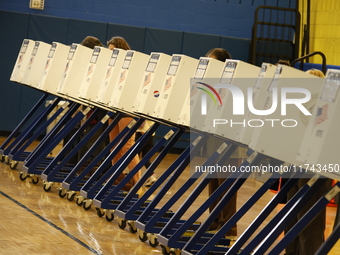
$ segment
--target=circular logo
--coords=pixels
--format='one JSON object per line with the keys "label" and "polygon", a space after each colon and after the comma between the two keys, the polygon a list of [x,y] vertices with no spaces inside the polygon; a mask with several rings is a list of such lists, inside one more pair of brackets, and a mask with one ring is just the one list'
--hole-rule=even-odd
{"label": "circular logo", "polygon": [[160,94],[159,91],[157,91],[157,90],[153,92],[154,97],[159,97]]}

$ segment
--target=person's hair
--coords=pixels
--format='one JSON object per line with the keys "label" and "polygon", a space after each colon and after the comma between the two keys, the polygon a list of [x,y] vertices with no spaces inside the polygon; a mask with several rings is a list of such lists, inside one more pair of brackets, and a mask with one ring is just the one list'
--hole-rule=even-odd
{"label": "person's hair", "polygon": [[88,36],[83,39],[83,40],[80,44],[84,46],[89,48],[94,49],[95,46],[103,46],[103,45],[98,38],[92,36]]}
{"label": "person's hair", "polygon": [[114,36],[116,37],[112,37],[107,43],[107,46],[111,45],[110,44],[114,45],[115,48],[121,48],[119,49],[129,50],[131,49],[129,45],[124,38],[119,36]]}
{"label": "person's hair", "polygon": [[210,57],[224,62],[226,59],[230,59],[232,58],[229,52],[226,50],[222,48],[213,48],[206,53],[205,57]]}
{"label": "person's hair", "polygon": [[276,64],[276,65],[281,64],[282,65],[291,66],[290,61],[288,60],[279,60]]}
{"label": "person's hair", "polygon": [[305,72],[322,78],[325,78],[325,76],[323,72],[317,69],[313,69],[315,68],[311,69],[310,69]]}

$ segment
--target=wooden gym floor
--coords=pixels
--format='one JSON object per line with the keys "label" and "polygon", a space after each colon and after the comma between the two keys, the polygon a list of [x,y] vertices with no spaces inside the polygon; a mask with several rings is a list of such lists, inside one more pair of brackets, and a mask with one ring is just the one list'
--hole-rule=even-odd
{"label": "wooden gym floor", "polygon": [[[149,255],[162,254],[160,247],[153,248],[148,244],[140,241],[137,234],[130,233],[128,229],[120,229],[116,220],[110,222],[98,217],[93,207],[87,212],[81,207],[77,206],[75,202],[71,202],[64,198],[60,198],[56,189],[59,185],[55,184],[50,192],[44,192],[42,180],[37,184],[33,184],[28,177],[24,182],[19,179],[20,163],[17,170],[12,170],[4,163],[0,163],[0,205],[2,209],[0,220],[0,253],[5,255],[26,254],[32,255],[71,254],[136,255]],[[263,198],[238,222],[238,234],[243,232],[251,221],[256,217],[266,203],[273,197],[273,193],[267,192]],[[259,188],[262,183],[253,178],[249,178],[238,193],[238,208],[242,205],[253,192]],[[325,232],[326,238],[332,229],[336,211],[336,207],[327,207],[327,227]],[[189,171],[186,171],[168,192],[165,201],[185,182],[189,175]],[[171,154],[161,164],[155,173],[159,176],[173,161],[178,155]],[[207,197],[208,192],[204,191],[197,202],[189,208],[186,215],[190,215]],[[190,191],[170,209],[176,211]],[[329,254],[340,254],[340,241]],[[205,212],[199,220],[203,220],[209,213]],[[280,210],[279,206],[271,216]],[[0,144],[4,141],[2,137]]]}

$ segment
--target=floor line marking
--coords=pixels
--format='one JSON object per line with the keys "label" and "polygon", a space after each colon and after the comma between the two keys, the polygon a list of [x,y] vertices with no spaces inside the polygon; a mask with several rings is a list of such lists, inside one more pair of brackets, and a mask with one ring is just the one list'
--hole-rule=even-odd
{"label": "floor line marking", "polygon": [[16,200],[10,196],[5,193],[1,191],[0,192],[1,196],[2,195],[13,202],[32,214],[45,222],[54,228],[61,232],[81,245],[95,254],[100,255],[102,254],[91,247],[80,240],[66,231],[59,227],[55,224],[45,218],[27,207]]}

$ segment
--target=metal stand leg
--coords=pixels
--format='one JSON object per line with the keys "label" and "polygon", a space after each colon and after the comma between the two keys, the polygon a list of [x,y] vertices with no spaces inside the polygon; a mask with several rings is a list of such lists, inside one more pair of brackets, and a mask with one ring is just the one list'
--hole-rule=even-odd
{"label": "metal stand leg", "polygon": [[3,143],[0,147],[0,153],[1,155],[5,155],[5,151],[7,146],[9,145],[12,140],[16,138],[20,131],[23,127],[40,107],[45,101],[49,95],[48,93],[45,93],[38,101],[17,126],[11,133]]}
{"label": "metal stand leg", "polygon": [[314,191],[319,185],[323,185],[327,180],[321,177],[321,180],[317,174],[315,177],[310,180],[310,182],[300,189],[297,193],[286,205],[268,224],[257,236],[262,238],[260,242],[254,238],[244,249],[240,254],[247,254],[254,251],[253,255],[254,254],[264,254],[267,250],[284,230],[289,222],[295,217],[296,213],[300,211],[303,207],[313,195]]}
{"label": "metal stand leg", "polygon": [[[269,255],[274,255],[278,254],[285,249],[290,242],[314,219],[323,208],[325,208],[330,201],[335,195],[339,193],[340,189],[340,183],[338,182],[327,194],[319,199],[313,206],[285,235],[282,239],[268,254]],[[328,249],[325,247],[329,245],[327,245],[326,244],[324,249]],[[338,240],[340,236],[340,235],[338,235]],[[256,250],[255,253],[256,255]]]}
{"label": "metal stand leg", "polygon": [[[141,186],[141,184],[144,184],[147,179],[153,172],[159,164],[165,157],[169,153],[171,149],[179,139],[185,130],[183,129],[178,129],[172,138],[151,164],[147,170],[147,172],[142,176],[140,180],[131,190],[124,199],[118,206],[115,212],[116,215],[127,220],[135,220],[139,217],[136,213],[143,205],[148,198],[158,187],[156,183],[150,187],[147,191],[145,195],[144,195],[139,199],[130,207],[128,207],[128,204]],[[168,133],[163,139],[169,140],[167,139]],[[175,128],[173,131],[177,130]]]}
{"label": "metal stand leg", "polygon": [[[211,178],[215,178],[208,173],[207,176],[201,181],[179,209],[171,218],[168,223],[161,231],[158,236],[158,241],[168,247],[177,248],[183,248],[184,243],[179,247],[178,241],[187,230],[193,225],[200,215],[202,215],[209,205],[207,207],[203,206],[197,209],[195,213],[187,220],[178,227],[172,235],[172,233],[183,215],[209,183]],[[237,148],[238,146],[233,144],[228,145],[224,143],[221,145],[225,147],[225,151],[221,151],[219,150],[214,153],[203,163],[202,167],[213,165],[218,157],[221,156],[216,164],[219,165],[223,165],[224,163],[232,154]],[[202,173],[194,173],[182,187],[182,188],[175,193],[183,194],[186,190],[180,190],[184,187],[190,187],[195,181]],[[169,200],[167,204],[167,210],[172,205]],[[223,152],[222,157],[220,154]]]}

